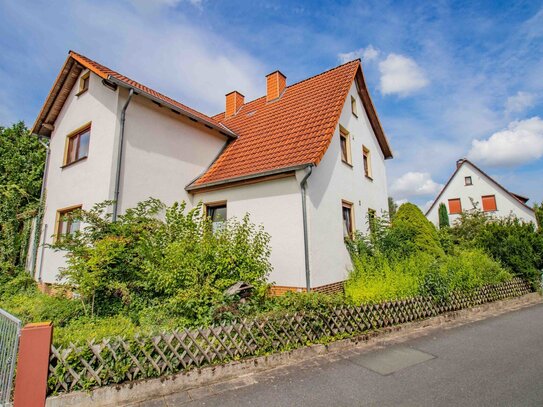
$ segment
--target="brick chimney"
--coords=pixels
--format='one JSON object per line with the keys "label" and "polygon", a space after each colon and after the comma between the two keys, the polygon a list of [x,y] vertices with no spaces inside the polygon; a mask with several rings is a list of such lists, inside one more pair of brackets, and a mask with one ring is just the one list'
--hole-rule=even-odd
{"label": "brick chimney", "polygon": [[457,169],[461,167],[460,166],[464,163],[465,159],[463,158],[456,161],[456,167]]}
{"label": "brick chimney", "polygon": [[237,113],[244,103],[244,95],[243,95],[237,91],[233,91],[227,94],[226,93],[226,98],[225,119],[235,115]]}
{"label": "brick chimney", "polygon": [[278,70],[271,73],[266,76],[267,80],[267,91],[266,100],[269,101],[279,98],[283,92],[286,86],[286,76],[282,74],[279,70]]}

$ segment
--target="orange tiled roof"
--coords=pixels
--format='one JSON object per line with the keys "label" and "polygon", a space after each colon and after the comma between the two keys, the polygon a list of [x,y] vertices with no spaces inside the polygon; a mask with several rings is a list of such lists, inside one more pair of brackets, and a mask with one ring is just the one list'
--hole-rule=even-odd
{"label": "orange tiled roof", "polygon": [[253,175],[267,173],[275,170],[286,169],[306,164],[318,164],[330,144],[349,90],[358,71],[361,75],[360,60],[355,60],[310,78],[287,87],[279,99],[267,102],[265,96],[247,103],[235,115],[225,119],[224,112],[213,117],[222,123],[237,134],[238,138],[230,143],[224,151],[203,175],[186,188],[197,189],[202,186]]}
{"label": "orange tiled roof", "polygon": [[150,95],[165,102],[175,106],[201,119],[215,124],[220,126],[219,122],[208,116],[162,94],[123,75],[100,64],[84,56],[73,51],[69,51],[69,55],[82,65],[104,79],[108,79],[113,78]]}

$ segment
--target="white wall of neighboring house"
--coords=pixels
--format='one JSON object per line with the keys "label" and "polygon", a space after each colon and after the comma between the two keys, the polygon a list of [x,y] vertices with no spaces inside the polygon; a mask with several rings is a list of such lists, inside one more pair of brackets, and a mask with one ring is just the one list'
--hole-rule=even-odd
{"label": "white wall of neighboring house", "polygon": [[293,175],[289,177],[246,185],[195,194],[193,200],[193,204],[226,201],[227,205],[227,219],[234,217],[240,219],[248,213],[250,217],[251,222],[264,227],[265,231],[271,235],[271,255],[270,260],[274,270],[267,280],[281,286],[305,287],[305,271],[301,195],[299,183]]}
{"label": "white wall of neighboring house", "polygon": [[[355,228],[367,232],[367,217],[368,209],[374,209],[379,216],[383,211],[388,210],[385,160],[357,91],[355,83],[353,83],[341,113],[339,124],[349,131],[351,140],[352,167],[342,161],[341,155],[339,125],[336,130],[330,145],[319,165],[314,170],[308,181],[309,243],[310,250],[311,286],[315,287],[345,280],[352,266],[350,258],[344,242],[342,210],[342,199],[353,203]],[[363,160],[363,146],[370,150],[372,179],[367,178],[364,173]],[[356,99],[358,117],[353,115],[351,109],[351,96]]]}
{"label": "white wall of neighboring house", "polygon": [[[464,162],[460,168],[448,184],[438,200],[427,214],[427,218],[438,227],[439,223],[439,217],[438,210],[440,203],[445,203],[449,212],[448,200],[453,199],[460,198],[463,211],[474,209],[472,199],[476,204],[478,209],[483,209],[482,204],[482,196],[495,195],[497,211],[487,212],[495,217],[506,217],[512,214],[518,218],[528,222],[536,223],[534,212],[522,204],[515,198],[498,186],[490,179],[475,168],[468,162]],[[449,219],[451,224],[458,219],[460,215],[453,214],[449,214]],[[472,185],[465,185],[465,177],[472,177]]]}

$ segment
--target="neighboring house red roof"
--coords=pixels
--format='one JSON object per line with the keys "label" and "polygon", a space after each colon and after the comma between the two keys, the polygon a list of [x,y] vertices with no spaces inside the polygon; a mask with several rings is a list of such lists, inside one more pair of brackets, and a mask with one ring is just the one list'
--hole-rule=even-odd
{"label": "neighboring house red roof", "polygon": [[217,121],[206,115],[152,89],[140,83],[71,50],[67,59],[44,104],[32,129],[33,133],[49,136],[51,131],[42,127],[43,123],[53,124],[60,111],[60,108],[66,99],[76,80],[83,68],[88,69],[103,79],[107,80],[121,86],[128,88],[132,88],[137,93],[152,99],[158,103],[162,103],[175,110],[193,119],[201,122],[211,128],[213,128],[230,137],[235,138],[236,135]]}
{"label": "neighboring house red roof", "polygon": [[190,190],[235,180],[253,175],[268,174],[273,171],[288,170],[299,166],[319,163],[329,146],[349,91],[356,78],[363,103],[385,158],[392,158],[392,152],[378,119],[365,84],[361,69],[360,60],[355,60],[287,87],[279,99],[267,102],[265,96],[244,104],[235,115],[227,118],[221,113],[213,117],[238,134],[238,138],[230,143],[208,170],[186,188]]}
{"label": "neighboring house red roof", "polygon": [[484,176],[493,183],[506,194],[511,196],[523,206],[532,211],[534,210],[529,206],[525,203],[529,200],[529,198],[513,193],[508,190],[469,160],[465,158],[457,161],[457,167],[445,185],[435,199],[432,204],[427,211],[425,215],[429,215],[428,214],[439,200],[446,189],[452,180],[458,172],[462,166],[466,163],[470,165]]}

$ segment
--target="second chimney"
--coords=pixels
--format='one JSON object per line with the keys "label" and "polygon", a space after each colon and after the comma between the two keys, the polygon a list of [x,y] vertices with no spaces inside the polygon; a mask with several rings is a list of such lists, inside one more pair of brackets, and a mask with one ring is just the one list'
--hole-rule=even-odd
{"label": "second chimney", "polygon": [[244,103],[244,95],[243,95],[237,91],[233,91],[225,95],[226,99],[225,118],[233,116],[237,113]]}
{"label": "second chimney", "polygon": [[267,80],[267,91],[266,100],[271,101],[280,97],[284,90],[286,86],[286,76],[278,70],[271,73],[266,76]]}

